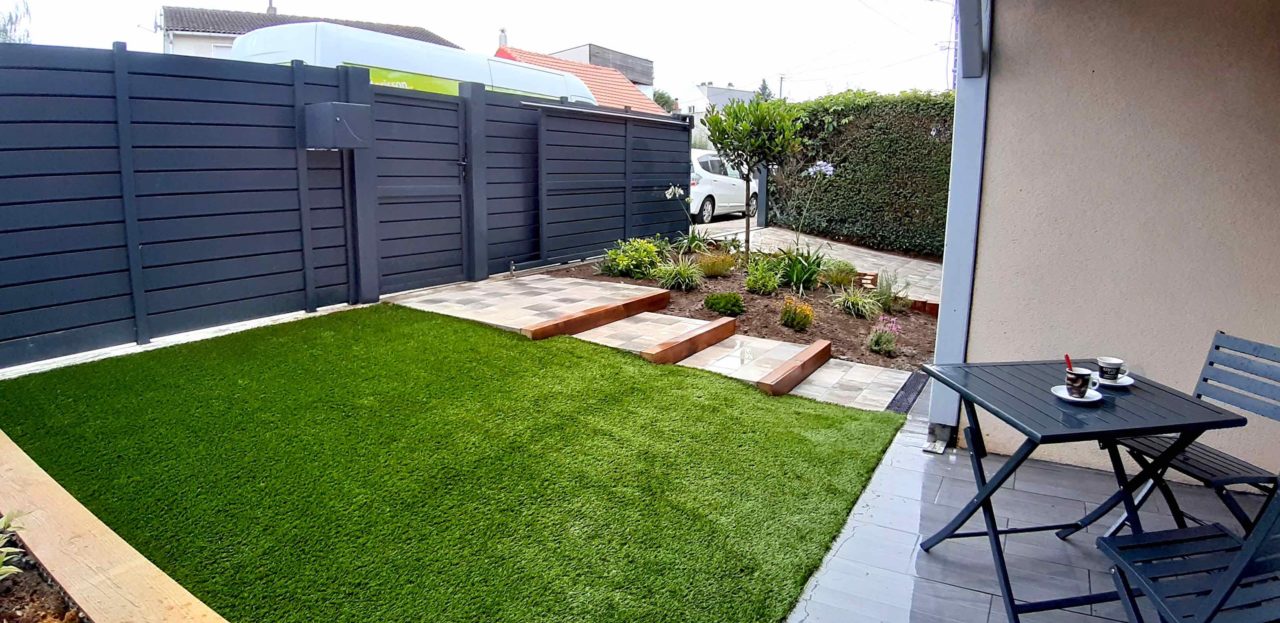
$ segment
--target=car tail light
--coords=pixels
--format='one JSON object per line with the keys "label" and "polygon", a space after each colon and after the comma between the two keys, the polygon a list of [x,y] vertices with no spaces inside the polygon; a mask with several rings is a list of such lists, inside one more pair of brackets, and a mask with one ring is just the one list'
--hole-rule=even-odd
{"label": "car tail light", "polygon": [[701,180],[700,176],[694,176],[691,178],[690,187],[697,186],[700,180]]}

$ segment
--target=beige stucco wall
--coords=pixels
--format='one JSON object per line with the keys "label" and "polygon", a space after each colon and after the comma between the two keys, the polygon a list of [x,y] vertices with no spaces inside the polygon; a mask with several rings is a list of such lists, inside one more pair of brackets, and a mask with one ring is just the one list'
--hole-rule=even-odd
{"label": "beige stucco wall", "polygon": [[[968,358],[970,362],[1110,354],[1130,360],[1135,371],[1183,390],[1192,389],[1215,329],[1270,343],[1280,343],[1280,1],[1263,0],[996,0],[986,153]],[[1274,470],[1280,470],[1280,423],[1259,418],[1244,429],[1207,434],[1203,440]],[[1101,467],[1106,457],[1092,444],[1042,447],[1036,457]],[[988,418],[983,425],[991,450],[1008,454],[1023,439],[1013,430]]]}

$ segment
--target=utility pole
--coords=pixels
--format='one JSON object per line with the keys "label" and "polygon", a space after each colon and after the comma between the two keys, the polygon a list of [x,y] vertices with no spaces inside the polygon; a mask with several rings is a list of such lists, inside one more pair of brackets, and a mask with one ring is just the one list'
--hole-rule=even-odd
{"label": "utility pole", "polygon": [[783,96],[783,82],[786,75],[780,74],[778,84],[778,91],[777,98],[782,100]]}

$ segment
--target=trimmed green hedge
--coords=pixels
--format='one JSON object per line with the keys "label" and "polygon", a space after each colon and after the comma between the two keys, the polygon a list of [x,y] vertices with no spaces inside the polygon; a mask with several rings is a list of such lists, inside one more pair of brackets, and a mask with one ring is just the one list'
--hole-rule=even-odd
{"label": "trimmed green hedge", "polygon": [[[850,91],[796,104],[801,113],[803,149],[770,178],[771,222],[799,231],[842,240],[877,249],[940,257],[943,253],[950,161],[954,96],[952,92],[938,93],[911,91],[895,94],[882,94],[865,91]],[[818,160],[834,164],[834,175],[804,175],[805,170]]]}

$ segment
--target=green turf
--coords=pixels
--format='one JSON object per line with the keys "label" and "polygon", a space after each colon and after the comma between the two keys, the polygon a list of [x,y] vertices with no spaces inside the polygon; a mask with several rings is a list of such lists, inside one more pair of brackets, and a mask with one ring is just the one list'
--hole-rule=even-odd
{"label": "green turf", "polygon": [[0,382],[0,428],[120,535],[232,622],[551,621],[776,621],[786,615],[842,524],[902,419],[792,397],[768,398],[747,384],[695,370],[648,364],[637,357],[566,337],[540,342],[468,322],[391,306],[375,306]]}

